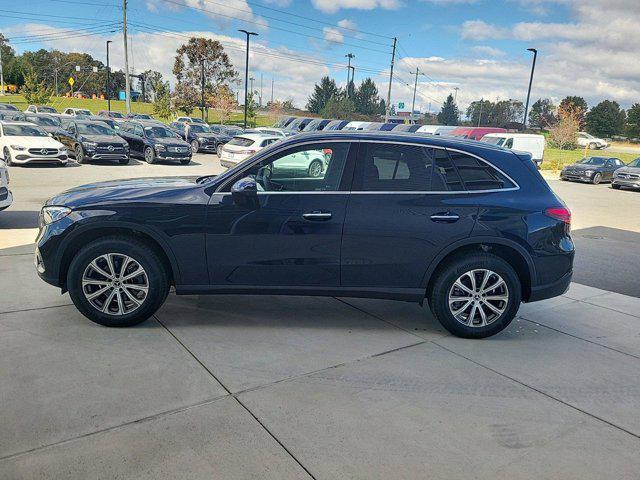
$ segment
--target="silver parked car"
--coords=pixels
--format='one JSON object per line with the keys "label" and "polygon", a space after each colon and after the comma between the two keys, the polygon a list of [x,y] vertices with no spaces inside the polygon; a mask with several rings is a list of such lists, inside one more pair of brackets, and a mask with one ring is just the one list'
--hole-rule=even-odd
{"label": "silver parked car", "polygon": [[620,189],[621,187],[640,188],[640,156],[625,166],[616,170],[614,173],[611,185],[612,189]]}

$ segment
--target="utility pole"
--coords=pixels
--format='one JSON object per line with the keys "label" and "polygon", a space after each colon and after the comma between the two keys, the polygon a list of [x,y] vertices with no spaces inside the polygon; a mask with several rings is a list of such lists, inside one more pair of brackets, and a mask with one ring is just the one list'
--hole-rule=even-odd
{"label": "utility pole", "polygon": [[392,54],[390,72],[388,91],[385,115],[385,123],[388,123],[391,107],[391,94],[394,68],[397,39],[398,38],[394,37]]}
{"label": "utility pole", "polygon": [[204,122],[205,119],[205,77],[204,70],[205,62],[204,58],[202,59],[201,60],[201,117]]}
{"label": "utility pole", "polygon": [[4,96],[5,95],[4,82],[3,72],[2,63],[2,49],[0,44],[0,95]]}
{"label": "utility pole", "polygon": [[351,83],[355,84],[354,83],[355,71],[355,67],[353,66],[350,67],[351,73]]}
{"label": "utility pole", "polygon": [[481,121],[482,112],[484,100],[485,99],[481,98],[480,105],[480,110],[479,112],[478,125],[476,126],[480,127]]}
{"label": "utility pole", "polygon": [[457,95],[459,88],[460,87],[454,87],[454,102],[457,102]]}
{"label": "utility pole", "polygon": [[111,98],[110,91],[110,74],[109,51],[109,44],[113,42],[107,39],[106,44],[106,92],[108,107],[108,109],[109,113],[111,110],[111,106],[110,102]]}
{"label": "utility pole", "polygon": [[356,57],[355,56],[354,54],[350,53],[349,53],[344,56],[348,58],[347,79],[346,91],[347,93],[347,98],[349,98],[350,75],[351,73],[351,60]]}
{"label": "utility pole", "polygon": [[411,111],[411,115],[413,118],[413,113],[415,110],[415,104],[417,88],[418,78],[419,73],[419,69],[417,66],[415,76],[415,82],[413,96],[412,107]]}
{"label": "utility pole", "polygon": [[127,24],[127,19],[126,15],[127,9],[127,0],[123,0],[123,40],[124,46],[125,68],[125,89],[126,111],[127,113],[131,113],[130,83],[129,61],[128,56]]}
{"label": "utility pole", "polygon": [[523,123],[523,129],[526,129],[527,121],[527,117],[530,99],[532,84],[537,56],[537,49],[533,48],[526,49],[534,54],[533,58],[531,71],[526,103],[524,116]]}
{"label": "utility pole", "polygon": [[260,81],[260,92],[259,103],[260,107],[262,107],[263,89],[263,75],[261,72]]}
{"label": "utility pole", "polygon": [[271,86],[271,104],[273,104],[274,98],[274,80],[272,77]]}
{"label": "utility pole", "polygon": [[244,127],[246,130],[247,124],[247,111],[248,89],[248,82],[249,60],[249,56],[250,36],[257,36],[258,34],[254,32],[250,32],[246,30],[238,30],[238,31],[246,34],[246,51],[245,74],[245,90],[244,113]]}

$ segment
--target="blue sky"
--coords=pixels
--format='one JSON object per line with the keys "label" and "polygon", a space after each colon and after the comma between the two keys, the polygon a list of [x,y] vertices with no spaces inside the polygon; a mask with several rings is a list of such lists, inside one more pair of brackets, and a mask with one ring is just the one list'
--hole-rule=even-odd
{"label": "blue sky", "polygon": [[[418,108],[434,110],[456,86],[461,107],[477,98],[525,98],[531,57],[526,47],[538,48],[540,53],[533,98],[547,96],[557,100],[568,94],[583,95],[591,104],[609,97],[626,106],[640,100],[640,69],[637,28],[640,14],[635,0],[393,0],[129,0],[128,18],[131,35],[132,68],[140,70],[153,67],[169,78],[174,50],[192,34],[202,34],[223,41],[238,71],[244,71],[243,42],[238,27],[260,32],[252,49],[251,72],[257,83],[262,75],[268,100],[271,79],[275,78],[275,98],[293,98],[298,105],[303,105],[313,83],[327,73],[343,84],[346,80],[345,53],[355,53],[356,81],[370,75],[377,81],[381,92],[386,92],[392,37],[398,37],[397,81],[393,87],[393,101],[410,102],[416,66],[426,75],[419,75]],[[0,30],[14,41],[16,49],[57,48],[64,50],[87,51],[98,58],[104,57],[104,41],[112,38],[112,64],[122,66],[122,34],[109,32],[108,22],[119,22],[123,13],[118,0],[33,0],[23,3],[0,0]]]}

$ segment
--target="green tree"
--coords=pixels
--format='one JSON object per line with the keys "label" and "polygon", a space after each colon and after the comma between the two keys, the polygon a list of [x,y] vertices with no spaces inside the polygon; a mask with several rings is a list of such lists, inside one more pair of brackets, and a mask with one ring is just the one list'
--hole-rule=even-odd
{"label": "green tree", "polygon": [[177,83],[173,95],[173,102],[176,110],[179,110],[185,113],[185,115],[190,116],[194,109],[199,105],[200,101],[199,93],[193,86],[186,83]]}
{"label": "green tree", "polygon": [[315,84],[313,92],[309,98],[306,107],[309,112],[319,114],[330,99],[338,95],[339,90],[334,80],[326,76],[320,80],[319,84]]}
{"label": "green tree", "polygon": [[365,78],[355,91],[353,97],[356,112],[363,115],[378,115],[384,112],[384,106],[381,110],[381,101],[377,87],[374,81],[370,78]]}
{"label": "green tree", "polygon": [[177,49],[173,67],[173,71],[178,83],[183,83],[191,86],[199,90],[201,89],[202,72],[204,71],[205,87],[205,95],[210,96],[218,86],[236,78],[237,74],[221,43],[215,40],[197,37],[191,37],[188,42]]}
{"label": "green tree", "polygon": [[142,92],[142,81],[144,78],[144,97],[141,101],[150,102],[155,102],[157,98],[161,93],[165,82],[161,73],[153,70],[146,70],[141,74],[142,79],[140,79],[138,79],[138,90]]}
{"label": "green tree", "polygon": [[555,113],[556,108],[551,99],[547,98],[544,99],[540,98],[532,106],[528,118],[529,125],[532,127],[542,129],[547,129],[551,126],[554,125],[557,120]]}
{"label": "green tree", "polygon": [[494,103],[489,100],[482,99],[478,101],[473,101],[469,106],[466,111],[466,115],[469,120],[473,126],[487,126],[489,121],[489,117],[491,116],[494,109]]}
{"label": "green tree", "polygon": [[633,138],[640,138],[640,103],[634,103],[631,107],[627,112],[627,123],[625,133],[628,137]]}
{"label": "green tree", "polygon": [[255,92],[250,92],[247,96],[247,123],[251,126],[255,127],[256,123],[257,111],[258,105],[255,99]]}
{"label": "green tree", "polygon": [[623,133],[626,121],[626,115],[624,110],[622,110],[617,102],[608,100],[604,100],[590,110],[585,117],[587,131],[596,136],[609,137]]}
{"label": "green tree", "polygon": [[339,95],[331,98],[327,103],[323,109],[319,112],[322,117],[326,118],[347,119],[352,117],[355,112],[355,103],[344,95]]}
{"label": "green tree", "polygon": [[458,108],[454,100],[453,95],[449,94],[446,100],[443,104],[440,112],[437,117],[439,124],[453,126],[458,125],[460,120],[460,116]]}
{"label": "green tree", "polygon": [[172,113],[171,98],[169,89],[165,87],[162,83],[163,87],[158,88],[158,91],[153,105],[153,109],[154,115],[161,119],[168,120],[172,117],[173,111]]}
{"label": "green tree", "polygon": [[580,129],[584,128],[585,122],[585,116],[588,109],[588,105],[586,101],[583,97],[577,96],[567,96],[561,101],[559,105],[559,109],[567,110],[570,109],[577,117],[580,124]]}
{"label": "green tree", "polygon": [[24,76],[25,82],[19,92],[24,96],[27,103],[39,105],[48,103],[50,99],[52,92],[44,83],[40,82],[35,72],[32,69]]}

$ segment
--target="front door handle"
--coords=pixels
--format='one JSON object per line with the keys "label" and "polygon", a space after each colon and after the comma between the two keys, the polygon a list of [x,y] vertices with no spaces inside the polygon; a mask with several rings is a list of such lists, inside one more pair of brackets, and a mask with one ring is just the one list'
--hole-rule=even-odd
{"label": "front door handle", "polygon": [[430,217],[432,221],[440,223],[453,223],[459,220],[460,217],[457,214],[448,212],[441,212],[432,215]]}
{"label": "front door handle", "polygon": [[310,221],[324,221],[328,220],[332,218],[332,213],[328,212],[314,211],[312,212],[304,213],[303,218]]}

